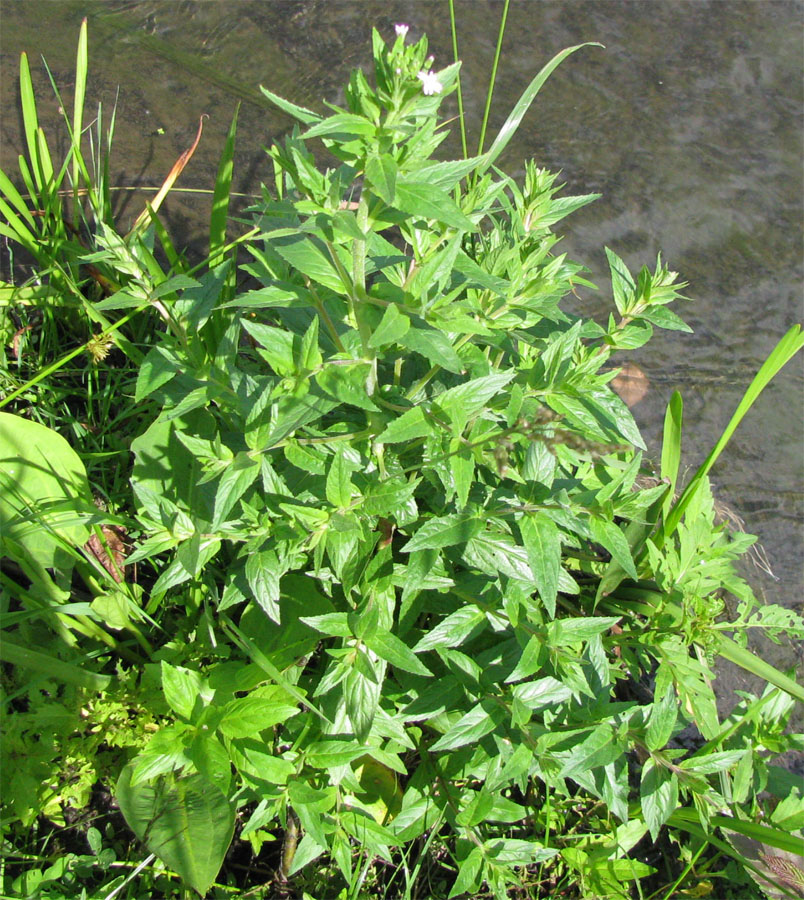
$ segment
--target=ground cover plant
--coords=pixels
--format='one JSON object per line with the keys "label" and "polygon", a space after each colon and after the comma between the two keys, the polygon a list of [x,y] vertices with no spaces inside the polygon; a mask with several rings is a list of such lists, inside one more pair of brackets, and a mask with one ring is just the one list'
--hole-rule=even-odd
{"label": "ground cover plant", "polygon": [[[632,414],[612,389],[612,354],[642,346],[657,328],[688,330],[670,304],[682,299],[683,284],[661,259],[635,274],[608,248],[613,312],[605,324],[571,315],[566,298],[588,285],[583,267],[560,252],[555,226],[595,196],[565,196],[556,176],[529,161],[519,182],[498,168],[503,151],[550,73],[581,46],[558,53],[533,79],[493,142],[460,160],[438,160],[448,96],[459,88],[459,63],[435,71],[425,37],[414,44],[401,24],[389,41],[373,32],[373,77],[353,71],[342,107],[320,115],[262,89],[297,125],[268,151],[275,177],[242,219],[228,221],[235,115],[216,180],[208,257],[195,264],[177,250],[157,214],[190,149],[128,235],[115,229],[104,118],[96,116],[88,147],[83,108],[88,36],[82,28],[67,154],[55,165],[39,122],[26,58],[19,85],[29,154],[20,161],[21,190],[0,174],[0,233],[35,265],[30,282],[1,285],[5,334],[0,401],[0,572],[4,714],[2,891],[21,897],[548,897],[796,896],[804,880],[798,857],[804,816],[800,786],[773,758],[803,741],[785,728],[803,688],[746,649],[751,629],[778,640],[804,632],[792,611],[759,604],[735,566],[754,540],[717,522],[707,473],[760,391],[803,344],[798,325],[785,335],[755,378],[718,444],[684,487],[679,483],[683,404],[677,393],[669,403],[659,461],[653,469]],[[727,658],[768,682],[761,696],[744,695],[725,721],[717,716],[713,665]]]}

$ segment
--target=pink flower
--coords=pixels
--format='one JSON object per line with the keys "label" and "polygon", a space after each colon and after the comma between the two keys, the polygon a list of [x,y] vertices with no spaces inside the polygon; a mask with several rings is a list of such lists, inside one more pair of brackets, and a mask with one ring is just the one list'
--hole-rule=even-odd
{"label": "pink flower", "polygon": [[431,70],[421,70],[417,76],[421,81],[424,95],[432,95],[442,93],[443,86],[438,79],[437,75]]}
{"label": "pink flower", "polygon": [[399,23],[394,25],[396,36],[405,38],[409,30],[409,25],[403,23]]}

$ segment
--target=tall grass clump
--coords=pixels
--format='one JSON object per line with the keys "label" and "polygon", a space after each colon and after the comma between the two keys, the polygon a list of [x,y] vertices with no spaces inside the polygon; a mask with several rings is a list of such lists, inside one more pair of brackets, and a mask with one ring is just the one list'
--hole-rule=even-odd
{"label": "tall grass clump", "polygon": [[[485,137],[497,58],[477,155],[440,161],[444,100],[459,87],[460,63],[436,71],[426,43],[399,24],[391,44],[373,31],[373,77],[353,70],[342,107],[320,114],[262,90],[296,125],[267,151],[274,177],[241,221],[227,218],[237,118],[232,122],[215,187],[208,259],[190,268],[160,221],[157,207],[193,151],[188,150],[128,235],[114,227],[105,153],[90,171],[85,155],[86,28],[81,31],[76,98],[66,159],[56,166],[39,125],[26,61],[20,79],[29,156],[20,161],[21,187],[0,176],[0,230],[34,265],[30,283],[2,285],[7,311],[23,308],[32,327],[6,349],[0,412],[2,658],[5,714],[3,891],[22,897],[476,897],[553,897],[794,896],[804,879],[799,857],[804,811],[800,788],[772,758],[803,742],[785,729],[802,687],[746,648],[752,629],[777,640],[804,633],[793,611],[759,604],[735,566],[754,539],[717,523],[707,473],[754,400],[803,343],[798,325],[788,332],[759,371],[717,445],[685,486],[680,483],[683,404],[678,393],[669,402],[657,471],[628,408],[611,388],[610,355],[644,345],[657,328],[689,331],[673,308],[685,286],[662,260],[633,274],[609,247],[613,312],[603,324],[571,314],[561,302],[586,280],[584,267],[559,251],[555,225],[596,196],[565,196],[555,175],[529,161],[519,182],[498,168],[503,152],[553,69],[587,44],[563,50],[536,75],[493,140]],[[768,683],[721,719],[713,690],[717,660],[730,660]]]}

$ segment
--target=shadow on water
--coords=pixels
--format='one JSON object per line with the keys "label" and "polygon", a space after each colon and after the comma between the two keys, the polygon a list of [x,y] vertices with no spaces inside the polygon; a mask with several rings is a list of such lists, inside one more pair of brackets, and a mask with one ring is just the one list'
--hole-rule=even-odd
{"label": "shadow on water", "polygon": [[[575,311],[602,317],[609,312],[603,245],[612,246],[632,268],[654,263],[658,250],[686,279],[695,302],[680,310],[695,332],[692,336],[663,332],[631,358],[647,373],[652,388],[634,412],[650,446],[658,449],[664,408],[673,389],[680,389],[685,399],[685,460],[693,471],[719,436],[752,376],[781,335],[802,317],[803,123],[804,7],[798,2],[585,2],[513,0],[488,133],[493,135],[531,76],[559,49],[585,40],[604,43],[574,56],[553,75],[502,162],[513,173],[528,157],[551,169],[560,169],[571,193],[601,192],[604,198],[568,219],[563,249],[588,265],[601,292],[584,295]],[[270,174],[261,148],[290,128],[288,119],[265,105],[258,84],[318,110],[323,98],[338,103],[349,68],[368,65],[371,25],[390,35],[394,22],[408,22],[414,39],[426,31],[439,68],[452,56],[447,0],[286,0],[203,3],[156,0],[83,3],[0,0],[3,25],[0,64],[2,109],[14,110],[18,53],[26,49],[33,64],[42,53],[68,96],[78,27],[84,14],[89,16],[90,59],[89,110],[101,100],[109,112],[120,86],[114,181],[122,186],[158,185],[193,136],[201,113],[209,114],[201,144],[179,186],[210,187],[236,100],[242,100],[234,189],[248,195]],[[749,571],[754,589],[771,601],[801,607],[804,585],[801,563],[804,516],[804,366],[796,359],[778,376],[741,426],[712,475],[717,496],[740,512],[749,531],[759,535],[778,580]],[[457,4],[469,140],[477,140],[502,3],[463,0]],[[165,207],[170,227],[202,253],[209,201],[176,193]],[[0,165],[10,171],[21,148],[18,122],[7,112],[3,119]],[[43,120],[57,114],[42,67],[34,66]],[[142,196],[122,194],[122,228],[142,209]],[[773,647],[763,655],[783,668],[796,661],[792,649]],[[461,153],[456,131],[443,148],[452,157]],[[723,672],[725,686],[745,687],[740,677]]]}

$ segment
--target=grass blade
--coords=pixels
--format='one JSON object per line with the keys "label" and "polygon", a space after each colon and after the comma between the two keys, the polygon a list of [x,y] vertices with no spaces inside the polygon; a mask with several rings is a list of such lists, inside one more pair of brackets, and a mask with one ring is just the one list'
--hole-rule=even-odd
{"label": "grass blade", "polygon": [[91,672],[60,660],[50,655],[31,650],[21,646],[11,641],[4,635],[0,647],[0,658],[12,665],[26,667],[60,681],[90,690],[99,691],[106,690],[111,682],[111,676]]}
{"label": "grass blade", "polygon": [[683,514],[711,468],[726,446],[743,418],[767,385],[783,367],[804,345],[804,337],[801,333],[801,325],[794,325],[781,339],[763,364],[746,391],[736,410],[721,436],[704,462],[699,468],[671,510],[663,527],[656,537],[657,546],[661,547],[666,539],[673,534]]}
{"label": "grass blade", "polygon": [[741,647],[731,639],[724,635],[717,635],[717,647],[719,654],[748,672],[768,682],[801,702],[804,702],[804,687],[750,651]]}
{"label": "grass blade", "polygon": [[24,131],[36,187],[36,191],[31,192],[35,197],[42,187],[41,173],[37,164],[38,155],[37,148],[37,141],[38,119],[34,92],[27,55],[24,51],[20,57],[20,74],[19,78],[21,105]]}
{"label": "grass blade", "polygon": [[596,42],[588,42],[567,48],[554,56],[540,71],[530,83],[517,102],[499,132],[489,151],[485,154],[483,163],[478,167],[477,174],[482,174],[497,158],[505,148],[516,132],[533,101],[548,78],[561,62],[573,53],[586,46],[595,46],[602,47],[603,45]]}
{"label": "grass blade", "polygon": [[79,201],[77,193],[79,185],[79,178],[81,167],[81,140],[83,128],[83,111],[85,99],[88,68],[88,49],[87,20],[85,16],[80,28],[76,60],[76,68],[72,134],[74,210],[73,214],[74,224],[78,222]]}
{"label": "grass blade", "polygon": [[238,103],[227,136],[220,162],[215,183],[210,224],[209,265],[210,270],[223,261],[221,249],[226,244],[226,231],[231,190],[233,169],[233,160],[237,122],[240,105]]}
{"label": "grass blade", "polygon": [[[464,111],[462,95],[461,78],[460,73],[457,82],[457,93],[458,115],[460,127],[462,151],[464,160],[468,158],[468,152]],[[450,21],[451,29],[453,53],[455,63],[459,62],[456,21],[455,22],[454,0],[449,0]]]}
{"label": "grass blade", "polygon": [[666,516],[672,504],[675,493],[681,457],[682,424],[683,420],[683,400],[681,395],[678,391],[674,391],[668,404],[664,421],[664,425],[660,473],[663,480],[667,480],[671,486],[663,505],[663,511]]}
{"label": "grass blade", "polygon": [[509,5],[509,0],[505,0],[498,32],[498,38],[490,76],[489,84],[479,140],[477,155],[482,155],[487,125],[490,112],[498,65],[500,58]]}

